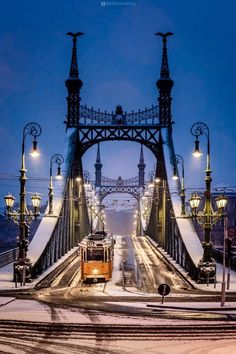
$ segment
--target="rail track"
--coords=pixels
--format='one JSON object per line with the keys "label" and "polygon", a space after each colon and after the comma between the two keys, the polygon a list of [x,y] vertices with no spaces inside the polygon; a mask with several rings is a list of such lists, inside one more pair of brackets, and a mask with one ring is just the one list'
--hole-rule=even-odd
{"label": "rail track", "polygon": [[[194,354],[199,353],[199,349],[197,350],[193,348],[195,342],[200,344],[202,349],[203,344],[215,347],[213,353],[221,353],[222,347],[225,348],[222,343],[235,343],[236,337],[236,325],[230,323],[206,325],[193,324],[183,325],[114,325],[97,323],[93,325],[56,323],[44,323],[8,321],[0,321],[0,353],[43,354],[54,354],[77,353],[96,354],[104,353],[111,354],[130,353],[129,345],[132,341],[137,346],[142,346],[144,342],[148,343],[148,347],[153,346],[152,353],[165,353],[167,352],[157,350],[160,343],[185,343],[189,341],[191,344],[191,350],[188,350],[188,354]],[[147,353],[139,349],[137,353]],[[215,351],[217,347],[221,347],[220,351]],[[187,353],[185,351],[180,353]]]}
{"label": "rail track", "polygon": [[114,325],[98,323],[92,325],[90,324],[54,323],[45,323],[25,321],[16,321],[0,320],[0,338],[7,337],[18,337],[26,339],[36,339],[43,335],[50,336],[49,338],[62,339],[64,335],[67,339],[69,334],[70,339],[81,337],[86,338],[92,338],[98,335],[105,335],[106,339],[133,338],[139,338],[141,337],[153,339],[174,339],[185,340],[186,338],[197,339],[212,339],[216,340],[223,339],[236,339],[236,324],[232,323],[216,324],[189,324],[167,325],[163,324],[157,325],[137,325],[132,324],[128,325],[118,324]]}

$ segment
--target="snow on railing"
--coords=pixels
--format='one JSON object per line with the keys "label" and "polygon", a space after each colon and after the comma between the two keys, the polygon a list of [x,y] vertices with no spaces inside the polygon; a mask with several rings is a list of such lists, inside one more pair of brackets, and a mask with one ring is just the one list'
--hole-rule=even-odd
{"label": "snow on railing", "polygon": [[[196,266],[199,262],[202,257],[203,253],[203,248],[193,224],[191,218],[185,216],[181,216],[181,202],[180,195],[175,193],[170,193],[170,196],[173,208],[174,215],[179,231],[181,237],[187,251],[191,259]],[[169,146],[165,143],[163,147],[164,157],[166,166],[167,178],[170,191],[173,190],[179,190],[178,180],[176,181],[172,179],[173,173],[173,167],[171,163],[171,150]]]}

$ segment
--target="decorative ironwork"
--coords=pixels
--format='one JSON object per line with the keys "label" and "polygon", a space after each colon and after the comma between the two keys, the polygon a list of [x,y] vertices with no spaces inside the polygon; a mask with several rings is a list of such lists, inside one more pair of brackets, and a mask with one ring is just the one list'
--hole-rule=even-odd
{"label": "decorative ironwork", "polygon": [[159,91],[159,99],[158,97],[159,105],[159,116],[160,124],[166,126],[170,126],[171,124],[171,117],[172,119],[171,110],[171,92],[173,85],[173,80],[168,76],[170,76],[168,63],[167,48],[166,44],[167,42],[167,37],[171,35],[173,35],[174,34],[170,32],[164,33],[159,32],[155,35],[161,36],[163,40],[162,67],[161,65],[160,79],[156,81],[158,82],[156,84]]}
{"label": "decorative ironwork", "polygon": [[77,125],[79,121],[80,111],[80,90],[83,85],[82,81],[79,77],[79,73],[77,59],[77,49],[76,47],[77,37],[84,34],[81,32],[74,33],[70,32],[66,34],[73,37],[73,44],[71,62],[69,77],[65,82],[68,91],[67,104],[67,119],[66,123],[68,128],[73,127]]}
{"label": "decorative ironwork", "polygon": [[159,32],[155,35],[161,36],[163,40],[163,55],[162,60],[161,73],[161,77],[164,78],[169,78],[169,68],[168,64],[167,47],[166,45],[167,41],[167,37],[173,35],[173,34],[174,33],[170,32],[165,33]]}
{"label": "decorative ironwork", "polygon": [[134,198],[138,200],[140,196],[140,192],[139,187],[133,186],[128,186],[119,185],[115,186],[102,186],[100,190],[101,200],[102,200],[108,195],[112,193],[124,193],[131,194]]}
{"label": "decorative ironwork", "polygon": [[146,146],[156,155],[158,150],[159,142],[159,135],[160,127],[156,126],[149,126],[147,125],[143,127],[139,126],[103,126],[94,126],[80,125],[79,129],[79,133],[81,148],[81,156],[93,145],[103,141],[110,141],[119,140],[134,141],[142,144]]}
{"label": "decorative ironwork", "polygon": [[[99,109],[95,111],[93,107],[89,108],[85,105],[86,106],[80,105],[80,117],[79,124],[94,125],[124,125],[148,125],[146,124],[155,125],[159,125],[159,107],[153,105],[149,108],[145,108],[143,111],[139,110],[136,112],[132,111],[131,113],[124,112],[124,113],[120,114],[121,113],[117,108],[122,106],[117,106],[115,114],[114,112],[108,113],[106,110],[103,112],[99,110]],[[123,121],[118,119],[120,115],[123,117]]]}
{"label": "decorative ironwork", "polygon": [[140,195],[140,187],[138,177],[136,177],[128,179],[123,179],[119,176],[118,179],[112,179],[104,177],[102,177],[102,181],[101,186],[99,190],[99,195],[101,196],[101,200],[102,200],[108,195],[112,193],[126,193],[131,194],[134,198],[139,199]]}
{"label": "decorative ironwork", "polygon": [[108,186],[106,185],[113,186],[117,185],[130,186],[139,186],[139,182],[138,177],[134,177],[129,179],[121,179],[123,178],[119,176],[118,179],[114,179],[106,177],[103,176],[102,178],[101,185],[104,186]]}
{"label": "decorative ironwork", "polygon": [[76,44],[78,35],[79,36],[84,35],[84,33],[80,32],[75,33],[69,32],[66,34],[73,37],[73,44],[72,55],[70,71],[70,78],[78,78],[79,73],[78,69],[77,56],[77,51]]}

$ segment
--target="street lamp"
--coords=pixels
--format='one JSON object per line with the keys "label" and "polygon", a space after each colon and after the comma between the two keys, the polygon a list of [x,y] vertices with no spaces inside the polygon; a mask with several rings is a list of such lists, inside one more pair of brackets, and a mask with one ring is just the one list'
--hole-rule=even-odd
{"label": "street lamp", "polygon": [[193,154],[194,156],[199,157],[201,156],[201,152],[199,148],[199,136],[205,135],[207,139],[207,164],[205,172],[206,173],[205,178],[205,193],[204,191],[205,201],[203,211],[197,211],[201,198],[195,193],[192,195],[189,202],[193,212],[193,216],[197,221],[203,227],[204,231],[203,254],[203,258],[199,261],[198,268],[198,277],[199,281],[203,280],[207,280],[208,284],[210,278],[215,278],[216,272],[216,265],[215,261],[211,256],[212,243],[211,240],[211,232],[212,228],[216,223],[223,215],[223,212],[227,202],[227,199],[223,196],[218,197],[216,201],[218,209],[216,213],[213,209],[211,202],[211,177],[210,154],[210,134],[208,126],[202,122],[198,122],[193,124],[191,128],[191,134],[196,137],[195,144],[195,150]]}
{"label": "street lamp", "polygon": [[57,180],[62,179],[61,170],[61,165],[64,161],[64,159],[62,155],[60,154],[53,154],[50,160],[50,177],[49,192],[48,197],[49,195],[49,210],[48,214],[52,215],[53,213],[53,195],[54,197],[53,188],[54,190],[53,185],[52,172],[52,168],[53,164],[57,164],[57,174],[55,177]]}
{"label": "street lamp", "polygon": [[4,197],[5,202],[6,206],[6,214],[8,218],[13,220],[19,227],[18,256],[16,260],[13,265],[13,275],[16,285],[19,277],[21,284],[27,282],[31,282],[31,263],[29,258],[27,257],[29,229],[29,225],[39,214],[39,210],[41,198],[38,194],[33,195],[31,198],[34,209],[34,214],[32,211],[28,211],[26,201],[26,184],[27,176],[26,178],[25,157],[25,140],[27,135],[33,136],[33,148],[31,152],[31,156],[38,157],[39,153],[37,149],[37,142],[36,138],[41,134],[41,128],[39,124],[34,122],[30,122],[25,126],[23,130],[22,145],[21,155],[20,184],[20,207],[18,211],[12,210],[15,198],[10,194]]}
{"label": "street lamp", "polygon": [[177,171],[176,165],[179,164],[180,164],[182,168],[181,185],[181,195],[180,193],[181,201],[181,215],[186,215],[185,206],[185,194],[184,177],[184,161],[181,155],[176,154],[174,157],[174,173],[172,177],[174,180],[178,180],[179,177]]}

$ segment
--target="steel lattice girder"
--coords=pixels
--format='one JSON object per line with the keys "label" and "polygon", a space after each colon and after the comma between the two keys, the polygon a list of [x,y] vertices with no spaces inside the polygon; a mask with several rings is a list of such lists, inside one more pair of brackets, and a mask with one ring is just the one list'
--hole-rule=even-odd
{"label": "steel lattice girder", "polygon": [[140,196],[139,186],[130,186],[118,185],[114,186],[114,185],[112,186],[101,186],[100,188],[100,192],[101,200],[105,198],[108,195],[114,193],[124,193],[131,194],[134,198],[138,199]]}
{"label": "steel lattice girder", "polygon": [[79,125],[78,130],[79,134],[79,138],[83,154],[87,149],[93,145],[103,141],[109,141],[120,140],[133,141],[144,145],[148,147],[155,154],[157,153],[159,142],[159,132],[162,127],[157,125],[139,126],[126,126],[119,126],[115,125],[111,126],[97,126]]}

